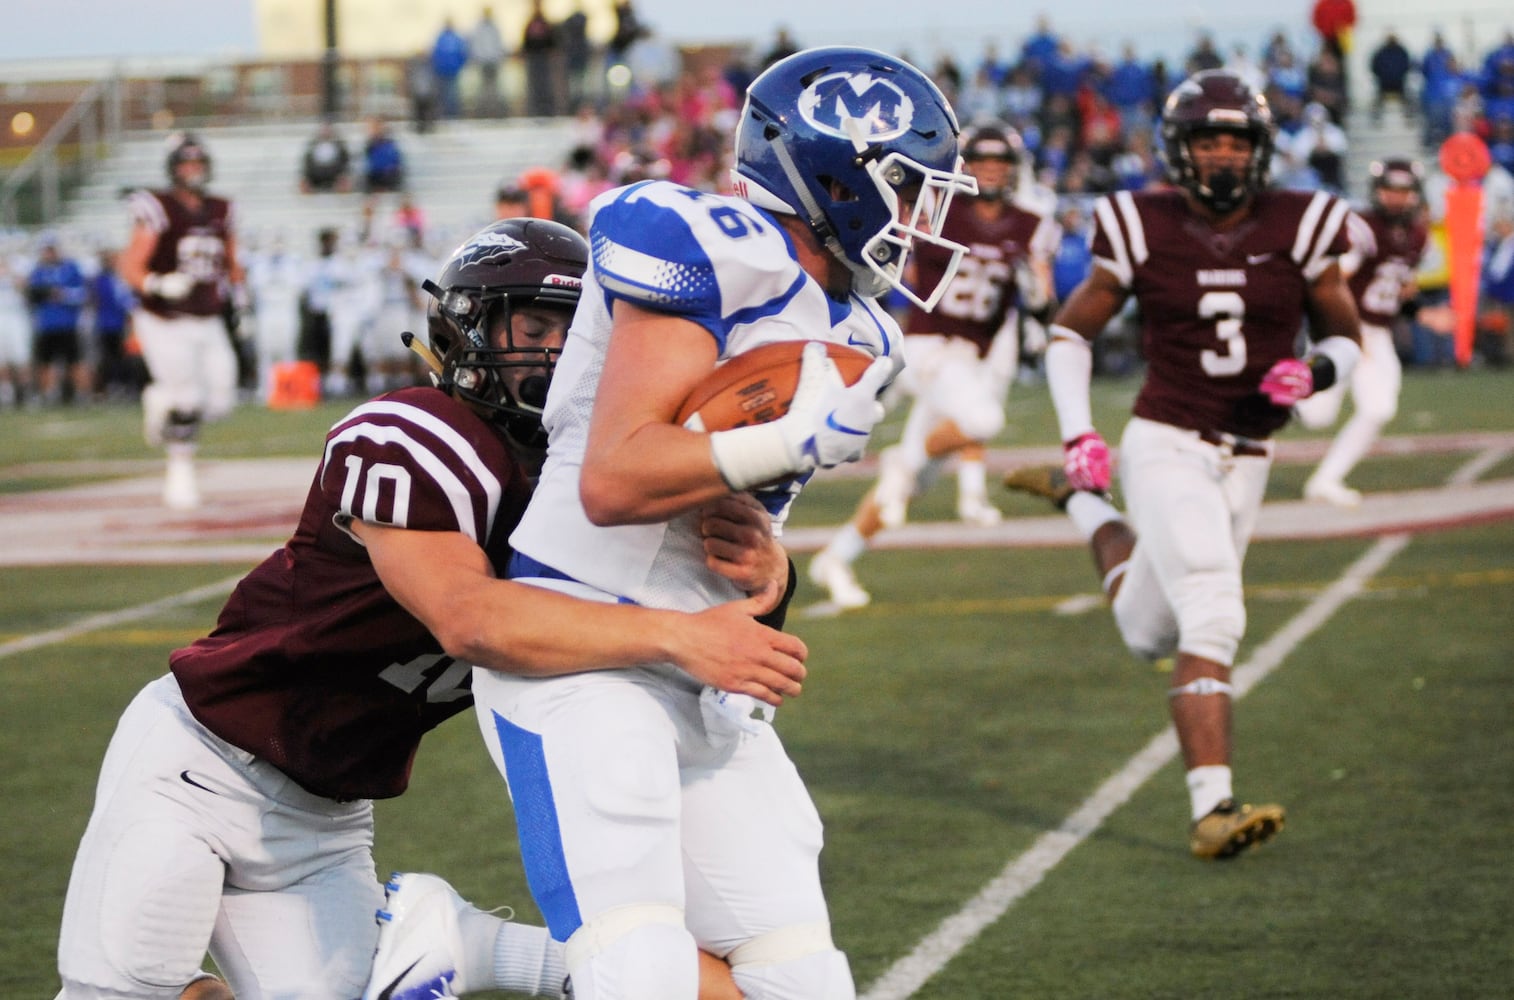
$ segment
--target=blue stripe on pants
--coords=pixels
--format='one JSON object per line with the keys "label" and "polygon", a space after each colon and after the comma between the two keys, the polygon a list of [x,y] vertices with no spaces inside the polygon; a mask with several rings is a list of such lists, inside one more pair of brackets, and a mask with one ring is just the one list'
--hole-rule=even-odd
{"label": "blue stripe on pants", "polygon": [[518,835],[525,871],[533,897],[544,916],[554,940],[565,941],[583,922],[567,869],[552,791],[541,737],[506,720],[496,712],[494,716],[517,820]]}

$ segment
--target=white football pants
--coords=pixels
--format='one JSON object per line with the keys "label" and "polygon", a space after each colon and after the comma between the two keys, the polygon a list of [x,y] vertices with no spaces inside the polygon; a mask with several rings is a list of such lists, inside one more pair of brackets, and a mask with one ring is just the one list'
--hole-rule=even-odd
{"label": "white football pants", "polygon": [[[758,940],[749,995],[789,1000],[851,1000],[855,991],[843,956],[833,948],[818,868],[823,827],[806,789],[770,724],[753,721],[750,729],[706,727],[696,681],[669,665],[532,679],[475,669],[473,687],[481,733],[513,799],[529,885],[555,939],[565,941],[576,1000],[695,1000],[695,945],[722,957]],[[522,580],[604,601],[606,595],[580,585],[558,581]],[[731,958],[739,985],[744,982],[740,952]]]}
{"label": "white football pants", "polygon": [[1362,328],[1362,354],[1348,381],[1342,381],[1299,402],[1296,410],[1303,424],[1312,429],[1320,429],[1335,423],[1349,386],[1354,413],[1337,434],[1313,475],[1320,482],[1340,484],[1367,453],[1397,412],[1402,380],[1402,368],[1390,329],[1364,324]]}
{"label": "white football pants", "polygon": [[1112,609],[1123,637],[1132,651],[1153,660],[1181,651],[1230,666],[1245,628],[1241,567],[1261,507],[1272,456],[1232,457],[1221,448],[1201,441],[1195,432],[1136,417],[1130,420],[1122,437],[1119,469],[1130,523],[1138,538]]}
{"label": "white football pants", "polygon": [[65,904],[58,952],[63,1000],[173,1000],[199,970],[208,949],[239,1000],[327,1000],[360,996],[369,975],[378,932],[373,916],[385,899],[374,868],[372,806],[367,800],[340,803],[307,793],[276,768],[216,738],[193,719],[171,674],[144,687],[122,715],[102,765],[93,812],[76,856]]}

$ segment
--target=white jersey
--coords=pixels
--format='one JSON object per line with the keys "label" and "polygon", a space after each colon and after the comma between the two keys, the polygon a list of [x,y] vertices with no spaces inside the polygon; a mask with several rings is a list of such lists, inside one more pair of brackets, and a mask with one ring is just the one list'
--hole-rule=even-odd
{"label": "white jersey", "polygon": [[611,332],[611,311],[617,299],[687,318],[708,330],[723,361],[763,343],[814,338],[851,345],[874,355],[901,358],[899,326],[875,300],[853,295],[845,302],[835,301],[800,267],[793,244],[772,215],[737,197],[705,193],[660,180],[608,191],[591,202],[589,239],[593,252],[581,299],[545,405],[544,424],[550,435],[548,458],[532,503],[510,541],[517,553],[541,567],[518,575],[563,575],[620,598],[653,607],[697,610],[742,596],[731,582],[708,570],[692,514],[661,523],[601,527],[590,524],[579,499],[579,480],[592,409]]}

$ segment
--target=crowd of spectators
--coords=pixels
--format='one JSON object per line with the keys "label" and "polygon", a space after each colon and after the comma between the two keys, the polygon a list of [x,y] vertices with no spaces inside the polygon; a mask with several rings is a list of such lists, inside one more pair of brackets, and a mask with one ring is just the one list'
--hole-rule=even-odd
{"label": "crowd of spectators", "polygon": [[[1096,195],[1158,183],[1162,175],[1157,117],[1168,90],[1192,71],[1223,66],[1242,74],[1267,95],[1280,124],[1272,175],[1281,186],[1351,191],[1364,180],[1346,175],[1348,91],[1338,49],[1320,28],[1314,51],[1299,51],[1282,30],[1263,40],[1254,57],[1244,43],[1224,50],[1204,31],[1179,61],[1143,58],[1128,44],[1115,59],[1075,49],[1044,17],[1013,52],[988,39],[977,62],[964,66],[944,55],[928,68],[967,124],[996,119],[1019,130],[1029,155],[1019,195],[1056,214],[1065,232],[1053,273],[1059,296],[1079,282],[1090,264],[1087,236],[1091,202]],[[563,161],[499,179],[492,216],[537,215],[583,228],[589,200],[607,188],[643,178],[664,178],[706,190],[727,191],[732,136],[745,86],[762,69],[805,44],[785,26],[749,54],[712,51],[669,61],[666,47],[626,0],[619,0],[616,34],[594,58],[629,69],[617,90],[591,87],[582,72],[589,64],[579,9],[555,24],[537,2],[516,52],[526,55],[524,79],[542,84],[538,97],[507,101],[499,66],[510,54],[488,7],[466,34],[447,22],[412,83],[414,102],[429,107],[415,122],[418,133],[450,114],[563,113],[572,108],[574,139]],[[364,363],[365,336],[342,335],[334,358],[316,306],[334,294],[367,323],[408,313],[411,327],[421,324],[419,283],[463,233],[456,226],[431,229],[408,183],[404,155],[388,120],[372,117],[350,147],[336,122],[321,122],[301,156],[299,185],[306,192],[362,192],[365,196],[351,227],[301,237],[250,233],[246,240],[254,312],[242,335],[286,329],[277,348],[249,345],[253,371],[295,356],[319,361],[330,390],[370,390],[398,370]],[[62,310],[30,285],[34,269],[53,265],[46,241],[13,240],[0,266],[0,335],[7,324],[25,333],[0,336],[0,403],[112,397],[134,391],[129,325],[130,294],[121,295],[107,252],[82,247],[79,290],[69,329],[77,330],[79,358],[50,327]],[[1514,33],[1508,33],[1475,69],[1464,69],[1438,34],[1424,54],[1412,53],[1389,31],[1366,60],[1373,77],[1372,115],[1393,103],[1422,122],[1424,148],[1414,152],[1432,166],[1434,145],[1454,130],[1479,133],[1514,192]],[[1505,331],[1483,355],[1503,360],[1514,302],[1514,207],[1513,203],[1490,213],[1485,315]],[[1434,364],[1450,357],[1438,341],[1422,347],[1417,340],[1405,360]],[[460,77],[469,65],[477,70],[471,108],[464,107]],[[1432,294],[1440,292],[1432,263],[1423,277]],[[490,221],[487,201],[469,227]],[[531,51],[547,53],[532,72]]]}

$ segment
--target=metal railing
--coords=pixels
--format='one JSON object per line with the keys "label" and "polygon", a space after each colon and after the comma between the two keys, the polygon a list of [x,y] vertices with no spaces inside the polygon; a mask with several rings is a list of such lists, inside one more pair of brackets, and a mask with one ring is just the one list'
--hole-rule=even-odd
{"label": "metal railing", "polygon": [[0,222],[9,227],[25,224],[48,225],[61,214],[65,184],[78,184],[88,176],[119,140],[123,130],[123,84],[118,77],[113,76],[91,84],[24,160],[8,173],[0,187]]}

